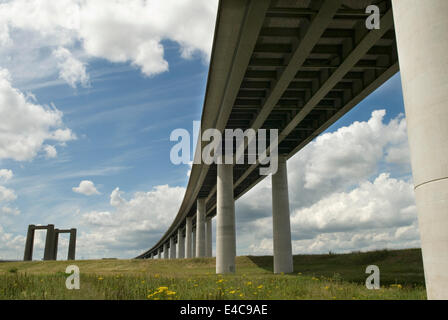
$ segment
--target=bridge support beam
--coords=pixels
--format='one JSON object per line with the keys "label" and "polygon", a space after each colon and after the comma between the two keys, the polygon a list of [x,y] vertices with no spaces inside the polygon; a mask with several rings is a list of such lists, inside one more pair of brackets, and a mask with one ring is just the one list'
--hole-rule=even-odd
{"label": "bridge support beam", "polygon": [[76,247],[76,243],[77,229],[73,228],[71,229],[70,230],[70,234],[69,247],[68,256],[68,260],[75,260]]}
{"label": "bridge support beam", "polygon": [[448,140],[448,44],[446,40],[448,27],[448,1],[442,0],[421,1],[417,0],[402,1],[392,0],[402,82],[412,166],[424,266],[426,287],[428,299],[448,299]]}
{"label": "bridge support beam", "polygon": [[205,216],[206,214],[206,200],[205,198],[201,198],[197,200],[196,228],[196,257],[205,257],[206,236]]}
{"label": "bridge support beam", "polygon": [[178,239],[177,246],[177,258],[179,259],[183,259],[185,255],[185,239],[183,235],[182,229],[178,229],[177,238]]}
{"label": "bridge support beam", "polygon": [[192,238],[192,256],[193,258],[196,257],[196,228],[193,229]]}
{"label": "bridge support beam", "polygon": [[216,230],[216,273],[220,274],[225,273],[235,273],[236,242],[235,221],[235,210],[233,188],[233,166],[226,164],[217,164],[217,207]]}
{"label": "bridge support beam", "polygon": [[159,259],[163,258],[162,257],[161,250],[159,247],[157,257]]}
{"label": "bridge support beam", "polygon": [[187,217],[186,220],[186,228],[185,247],[185,257],[188,258],[192,258],[192,217]]}
{"label": "bridge support beam", "polygon": [[176,259],[176,245],[175,240],[173,235],[170,239],[170,259]]}
{"label": "bridge support beam", "polygon": [[205,247],[206,257],[212,257],[212,218],[208,218],[207,220],[206,218],[205,229]]}
{"label": "bridge support beam", "polygon": [[59,237],[59,229],[55,229],[54,236],[54,247],[53,260],[57,260],[58,247]]}
{"label": "bridge support beam", "polygon": [[53,224],[49,224],[46,228],[47,230],[45,246],[44,253],[44,260],[54,260],[54,247],[55,233],[54,226]]}
{"label": "bridge support beam", "polygon": [[34,239],[35,231],[35,225],[29,225],[27,233],[24,256],[24,261],[30,261],[32,260],[33,252]]}
{"label": "bridge support beam", "polygon": [[164,242],[163,249],[163,258],[165,259],[169,259],[169,253],[168,242],[166,242],[165,244]]}
{"label": "bridge support beam", "polygon": [[274,273],[289,273],[293,272],[293,263],[291,237],[289,201],[288,190],[287,171],[286,158],[283,156],[278,156],[278,171],[272,175],[272,187],[273,233],[273,244],[274,266]]}

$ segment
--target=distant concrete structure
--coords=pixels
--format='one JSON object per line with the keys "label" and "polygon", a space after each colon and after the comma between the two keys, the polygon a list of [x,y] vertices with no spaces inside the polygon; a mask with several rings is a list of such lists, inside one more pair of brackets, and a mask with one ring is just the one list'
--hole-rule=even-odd
{"label": "distant concrete structure", "polygon": [[33,256],[34,238],[35,230],[47,230],[45,246],[44,253],[44,260],[56,260],[57,256],[59,233],[69,233],[70,235],[68,255],[68,260],[75,260],[76,238],[76,229],[74,228],[67,230],[55,229],[53,223],[46,226],[29,225],[26,239],[24,257],[24,261],[31,261]]}

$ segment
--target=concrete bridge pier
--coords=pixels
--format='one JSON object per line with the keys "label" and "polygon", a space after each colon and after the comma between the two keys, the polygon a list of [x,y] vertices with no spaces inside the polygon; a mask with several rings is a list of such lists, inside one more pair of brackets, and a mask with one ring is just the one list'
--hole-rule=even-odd
{"label": "concrete bridge pier", "polygon": [[176,259],[176,246],[174,237],[173,235],[170,239],[170,259]]}
{"label": "concrete bridge pier", "polygon": [[208,218],[207,220],[206,218],[205,229],[205,256],[208,257],[212,257],[212,218]]}
{"label": "concrete bridge pier", "polygon": [[33,249],[35,230],[35,225],[29,225],[27,233],[24,256],[24,261],[31,261],[32,259],[33,253]]}
{"label": "concrete bridge pier", "polygon": [[274,273],[289,273],[293,272],[293,263],[291,238],[290,217],[289,203],[286,158],[283,156],[278,156],[278,171],[272,175],[272,190],[273,234]]}
{"label": "concrete bridge pier", "polygon": [[186,220],[186,228],[185,247],[185,257],[187,258],[191,258],[193,257],[192,253],[192,217],[187,217]]}
{"label": "concrete bridge pier", "polygon": [[193,228],[192,239],[192,256],[193,258],[196,257],[196,228]]}
{"label": "concrete bridge pier", "polygon": [[158,259],[162,259],[161,249],[159,247],[157,257]]}
{"label": "concrete bridge pier", "polygon": [[163,259],[167,259],[169,258],[168,243],[167,241],[165,244],[164,242],[163,249]]}
{"label": "concrete bridge pier", "polygon": [[412,168],[417,207],[426,285],[428,299],[448,299],[448,108],[448,43],[447,39],[448,23],[448,0],[435,0],[427,1],[413,0],[403,1],[393,0],[392,2],[405,107]]}
{"label": "concrete bridge pier", "polygon": [[205,224],[206,206],[206,200],[205,198],[201,198],[197,200],[196,228],[196,257],[205,257],[206,253],[205,250],[207,249],[205,248],[206,242],[206,228]]}
{"label": "concrete bridge pier", "polygon": [[182,229],[178,229],[177,238],[178,239],[177,246],[177,258],[179,259],[183,259],[185,255],[185,236],[184,238]]}
{"label": "concrete bridge pier", "polygon": [[54,245],[53,260],[57,260],[58,247],[59,233],[59,229],[55,229],[54,236]]}
{"label": "concrete bridge pier", "polygon": [[68,260],[75,260],[76,249],[76,245],[77,229],[73,228],[71,229],[70,230],[69,248],[68,253]]}
{"label": "concrete bridge pier", "polygon": [[44,252],[44,260],[54,260],[54,248],[55,242],[54,244],[55,236],[55,231],[54,226],[53,224],[49,224],[46,228],[47,230],[45,247]]}
{"label": "concrete bridge pier", "polygon": [[216,273],[220,274],[227,273],[235,273],[236,242],[235,219],[235,209],[233,189],[233,166],[228,164],[217,164],[217,200],[216,231]]}

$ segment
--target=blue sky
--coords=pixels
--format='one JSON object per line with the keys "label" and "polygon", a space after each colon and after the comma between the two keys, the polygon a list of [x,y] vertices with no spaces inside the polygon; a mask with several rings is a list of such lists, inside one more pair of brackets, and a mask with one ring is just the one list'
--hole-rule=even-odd
{"label": "blue sky", "polygon": [[[21,0],[0,2],[0,41],[4,42],[0,50],[0,116],[23,107],[23,113],[12,118],[0,139],[0,169],[4,176],[1,180],[0,207],[9,208],[0,213],[0,259],[21,259],[27,225],[52,223],[61,228],[78,227],[78,258],[100,258],[106,256],[129,258],[152,246],[164,232],[176,214],[188,179],[188,165],[175,166],[169,161],[170,150],[174,143],[169,141],[170,133],[178,127],[192,131],[193,120],[200,120],[205,91],[216,7],[213,1],[183,1],[179,9],[172,0],[147,7],[139,1],[132,1],[125,7],[116,0],[85,7],[77,0],[64,0],[33,11]],[[413,198],[400,78],[398,73],[288,162],[294,253],[362,250],[387,247],[414,247],[419,245],[415,206]],[[272,249],[270,230],[270,179],[266,179],[237,202],[238,254],[269,254]],[[20,151],[9,147],[24,137],[33,142],[35,132],[25,133],[19,124],[23,118],[32,121],[31,104],[47,115],[57,108],[61,118],[39,128],[46,137]],[[67,24],[63,8],[73,8],[74,16],[81,15],[79,24]],[[43,249],[43,233],[38,233],[35,258],[39,260]],[[93,191],[74,192],[82,181],[90,181]],[[343,154],[325,152],[339,144]],[[59,127],[67,135],[49,138]],[[187,22],[180,26],[173,24],[188,13]],[[28,98],[20,103],[9,98],[18,95]],[[61,252],[66,252],[67,238],[61,240]],[[400,194],[393,199],[381,189]],[[28,24],[30,16],[43,23]],[[169,14],[164,21],[154,12]],[[139,42],[129,40],[129,34],[135,34]],[[103,8],[115,15],[100,15]],[[145,23],[137,22],[146,13]],[[247,234],[256,225],[258,232]],[[88,20],[92,16],[98,17],[98,21]],[[330,178],[326,172],[335,173]]]}

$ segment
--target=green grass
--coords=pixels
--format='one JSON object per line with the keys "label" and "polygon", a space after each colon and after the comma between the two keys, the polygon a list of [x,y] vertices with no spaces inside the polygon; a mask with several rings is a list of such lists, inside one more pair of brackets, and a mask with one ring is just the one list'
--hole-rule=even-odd
{"label": "green grass", "polygon": [[[195,299],[426,299],[420,249],[408,249],[406,250],[378,251],[362,253],[315,255],[299,255],[294,257],[294,273],[286,275],[272,275],[272,257],[237,257],[237,274],[221,276],[215,275],[215,258],[172,260],[89,260],[69,262],[65,261],[50,261],[16,262],[0,263],[0,299]],[[65,268],[72,263],[81,269],[81,290],[67,290],[65,286]],[[366,279],[365,268],[371,264],[379,265],[381,275],[381,290],[367,290],[364,284]]]}

